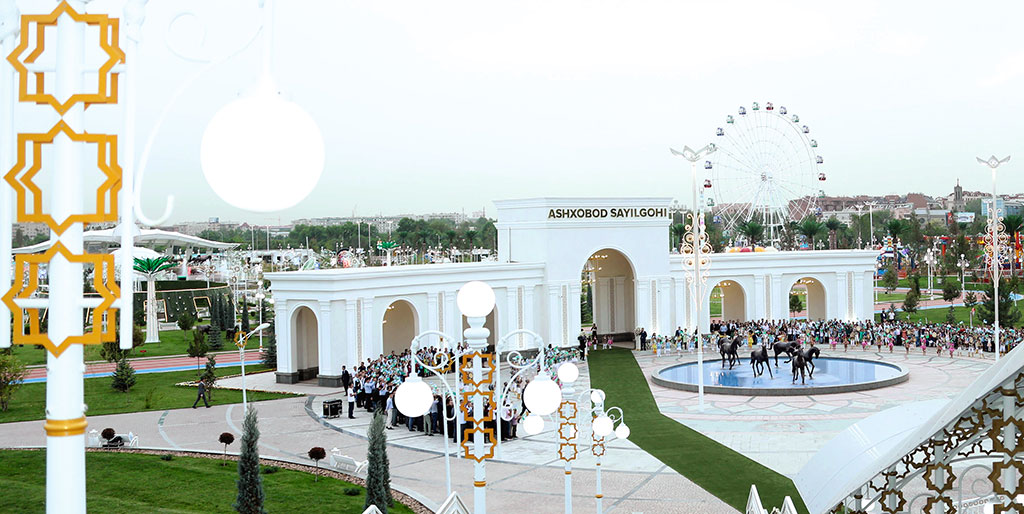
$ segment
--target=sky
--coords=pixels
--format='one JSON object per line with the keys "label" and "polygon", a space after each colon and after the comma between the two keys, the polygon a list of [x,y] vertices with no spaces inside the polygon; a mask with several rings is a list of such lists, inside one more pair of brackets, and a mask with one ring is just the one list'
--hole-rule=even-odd
{"label": "sky", "polygon": [[[203,177],[198,156],[203,129],[218,109],[252,87],[260,73],[260,39],[224,64],[205,71],[172,102],[172,94],[204,66],[174,54],[216,60],[244,46],[260,28],[257,0],[149,0],[139,58],[138,150],[154,138],[142,196],[149,217],[160,215],[166,194],[177,197],[170,221],[219,219],[273,224],[303,217],[488,210],[494,216],[493,199],[545,196],[690,196],[689,165],[668,150],[711,143],[726,116],[755,101],[784,105],[810,127],[825,161],[825,194],[950,193],[958,178],[967,190],[990,190],[991,175],[974,157],[1018,155],[1000,170],[1000,192],[1024,192],[1024,101],[1024,42],[1015,23],[1024,17],[1024,2],[878,1],[524,1],[519,2],[275,0],[274,69],[278,86],[313,117],[323,134],[327,163],[315,191],[297,206],[276,213],[252,213],[231,207],[214,193]],[[22,13],[47,13],[56,3],[50,0],[16,0]],[[121,15],[123,0],[94,0],[87,10]],[[164,108],[168,113],[162,125],[155,122]]]}

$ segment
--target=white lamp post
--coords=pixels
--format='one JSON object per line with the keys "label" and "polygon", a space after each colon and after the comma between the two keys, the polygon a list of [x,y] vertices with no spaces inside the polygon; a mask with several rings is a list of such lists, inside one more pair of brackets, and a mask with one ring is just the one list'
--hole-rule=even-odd
{"label": "white lamp post", "polygon": [[994,326],[993,335],[995,359],[998,363],[1000,352],[999,304],[1000,254],[1000,238],[1005,238],[1002,225],[997,206],[996,185],[996,169],[1009,160],[1010,156],[1000,159],[992,156],[986,160],[977,157],[978,162],[987,166],[991,169],[992,181],[992,199],[989,214],[989,233],[986,237],[987,241],[986,248],[989,255],[991,265],[994,291],[993,301],[994,305]]}
{"label": "white lamp post", "polygon": [[969,266],[969,262],[965,258],[965,254],[960,254],[957,265],[960,270],[960,281],[962,289],[966,289],[965,278],[965,269]]}
{"label": "white lamp post", "polygon": [[238,333],[237,339],[235,343],[239,350],[239,354],[241,367],[241,374],[243,398],[243,416],[247,409],[247,399],[245,377],[245,356],[244,352],[245,346],[249,338],[257,332],[261,332],[265,329],[269,327],[269,323],[262,323],[247,334]]}
{"label": "white lamp post", "polygon": [[706,287],[707,275],[706,270],[710,265],[711,245],[708,243],[702,207],[698,201],[698,161],[716,150],[715,144],[709,144],[696,151],[686,146],[682,152],[670,149],[671,153],[682,157],[691,163],[693,211],[690,215],[690,230],[682,247],[683,263],[692,296],[694,325],[696,329],[698,360],[698,388],[699,410],[704,411],[704,385],[702,339],[703,328],[701,324],[703,298]]}
{"label": "white lamp post", "polygon": [[[263,326],[262,305],[263,301],[266,296],[263,287],[264,282],[261,278],[258,282],[258,289],[255,295],[257,302],[259,325]],[[260,330],[259,339],[259,349],[262,353],[263,349],[263,334]]]}
{"label": "white lamp post", "polygon": [[933,268],[936,263],[936,258],[933,248],[928,248],[923,259],[928,268],[928,284],[929,300],[934,300],[933,281]]}

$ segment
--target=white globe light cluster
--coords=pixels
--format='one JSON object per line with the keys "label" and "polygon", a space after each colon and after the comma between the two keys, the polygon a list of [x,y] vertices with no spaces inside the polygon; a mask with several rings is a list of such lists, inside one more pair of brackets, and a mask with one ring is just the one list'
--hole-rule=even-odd
{"label": "white globe light cluster", "polygon": [[395,392],[395,406],[402,414],[408,417],[415,417],[422,416],[428,412],[433,401],[433,394],[429,385],[422,381],[421,377],[414,375],[410,375],[403,382]]}
{"label": "white globe light cluster", "polygon": [[539,416],[548,415],[556,411],[561,401],[561,392],[557,384],[551,379],[547,373],[540,373],[527,385],[523,393],[524,403],[531,413]]}
{"label": "white globe light cluster", "polygon": [[527,416],[523,422],[523,429],[530,435],[536,435],[542,431],[544,424],[544,420],[539,414],[532,413]]}
{"label": "white globe light cluster", "polygon": [[468,317],[486,317],[493,309],[495,302],[495,297],[492,287],[481,281],[472,281],[463,285],[458,291],[456,300],[458,307],[462,314]]}
{"label": "white globe light cluster", "polygon": [[573,362],[566,362],[561,364],[557,370],[558,378],[564,383],[571,383],[576,381],[579,376],[579,369]]}

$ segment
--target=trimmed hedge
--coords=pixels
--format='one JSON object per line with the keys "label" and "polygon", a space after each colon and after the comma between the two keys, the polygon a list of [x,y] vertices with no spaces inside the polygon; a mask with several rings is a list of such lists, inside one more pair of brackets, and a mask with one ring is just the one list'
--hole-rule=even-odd
{"label": "trimmed hedge", "polygon": [[[180,316],[186,313],[192,314],[197,319],[209,319],[209,314],[203,317],[199,316],[193,299],[197,297],[206,297],[210,299],[211,309],[208,313],[212,311],[212,304],[218,301],[225,302],[230,300],[231,290],[226,284],[210,282],[210,288],[206,287],[206,281],[193,281],[156,281],[155,284],[157,301],[163,300],[166,306],[167,322],[176,322]],[[140,291],[136,291],[134,300],[140,311],[146,300],[146,284],[144,281]]]}

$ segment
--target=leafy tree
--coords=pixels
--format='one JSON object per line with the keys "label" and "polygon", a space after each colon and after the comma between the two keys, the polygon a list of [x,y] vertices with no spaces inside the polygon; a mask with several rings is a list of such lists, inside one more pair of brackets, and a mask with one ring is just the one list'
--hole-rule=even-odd
{"label": "leafy tree", "polygon": [[131,354],[133,349],[143,345],[145,341],[145,336],[140,326],[133,324],[132,337],[132,349],[126,350],[120,349],[120,330],[115,331],[115,341],[102,343],[100,349],[100,357],[109,362],[117,362],[127,357]]}
{"label": "leafy tree", "polygon": [[200,378],[200,379],[206,386],[207,391],[211,398],[213,397],[213,389],[217,381],[216,368],[216,360],[214,354],[208,354],[205,368]]}
{"label": "leafy tree", "polygon": [[219,442],[224,445],[224,449],[222,465],[226,465],[226,452],[227,446],[233,443],[235,438],[233,434],[229,432],[223,432],[218,439]]}
{"label": "leafy tree", "polygon": [[892,293],[898,285],[899,281],[898,274],[896,270],[894,262],[890,262],[881,278],[881,284],[887,293]]}
{"label": "leafy tree", "polygon": [[[1024,217],[1017,215],[1008,215],[1003,218],[1003,224],[1005,229],[1005,233],[1009,236],[1009,243],[1012,249],[1014,247],[1017,235],[1020,232],[1024,229]],[[1016,259],[1010,259],[1010,276],[1015,278],[1015,263]]]}
{"label": "leafy tree", "polygon": [[390,488],[390,477],[386,438],[384,427],[384,416],[382,411],[377,411],[372,420],[369,429],[368,465],[366,483],[366,498],[364,509],[374,504],[383,514],[387,514],[387,511],[393,500]]}
{"label": "leafy tree", "polygon": [[315,462],[316,472],[315,477],[315,481],[318,481],[319,473],[318,462],[326,457],[326,452],[324,448],[320,447],[312,447],[308,452],[308,457]]}
{"label": "leafy tree", "polygon": [[803,310],[803,303],[799,295],[791,293],[789,297],[789,309],[791,313],[796,313]]}
{"label": "leafy tree", "polygon": [[159,273],[175,267],[170,261],[170,257],[164,256],[154,258],[147,258],[145,259],[135,258],[133,268],[136,272],[141,274],[146,277],[147,282],[146,299],[147,303],[146,314],[146,341],[159,341],[159,329],[157,316],[155,282],[156,277]]}
{"label": "leafy tree", "polygon": [[12,354],[0,354],[0,411],[7,411],[10,401],[21,386],[28,374],[28,370],[24,364]]}
{"label": "leafy tree", "polygon": [[829,249],[836,249],[837,245],[836,237],[838,230],[845,228],[845,225],[834,216],[832,216],[823,224],[829,233]]}
{"label": "leafy tree", "polygon": [[200,374],[200,365],[199,358],[206,356],[209,349],[205,335],[198,329],[193,329],[191,340],[186,350],[188,356],[197,359],[197,379]]}
{"label": "leafy tree", "polygon": [[[952,303],[960,295],[962,288],[958,281],[947,276],[943,282],[942,289],[942,296],[945,301]],[[952,305],[950,305],[951,309]]]}
{"label": "leafy tree", "polygon": [[670,226],[670,235],[672,236],[672,240],[673,248],[678,248],[681,244],[686,233],[686,225],[682,223],[677,223]]}
{"label": "leafy tree", "polygon": [[258,448],[259,432],[256,409],[250,405],[246,413],[243,425],[243,433],[241,441],[241,450],[238,463],[237,496],[233,506],[236,512],[243,514],[265,514],[264,504],[265,496],[263,491]]}
{"label": "leafy tree", "polygon": [[906,296],[902,305],[903,311],[909,314],[913,314],[917,311],[919,302],[919,293],[911,290]]}
{"label": "leafy tree", "polygon": [[968,291],[964,296],[964,302],[965,306],[969,309],[978,303],[977,297],[974,291]]}
{"label": "leafy tree", "polygon": [[276,335],[271,327],[269,338],[265,339],[263,347],[262,358],[262,363],[271,368],[276,370],[277,364],[277,354]]}
{"label": "leafy tree", "polygon": [[946,317],[946,322],[950,324],[954,324],[956,320],[954,308],[951,304],[947,310]]}
{"label": "leafy tree", "polygon": [[[1021,315],[1020,311],[1016,309],[1010,297],[1010,293],[1009,281],[1005,279],[1000,279],[999,288],[999,315],[1001,327],[1013,327],[1020,321]],[[983,291],[984,297],[979,305],[979,315],[984,324],[993,324],[995,311],[994,302],[995,295],[993,283],[985,284]]]}
{"label": "leafy tree", "polygon": [[184,332],[188,332],[193,329],[197,322],[197,318],[190,312],[185,312],[178,316],[177,322],[177,326]]}
{"label": "leafy tree", "polygon": [[111,387],[116,390],[121,392],[126,393],[126,404],[129,398],[127,395],[136,382],[135,371],[126,357],[119,361],[112,377]]}
{"label": "leafy tree", "polygon": [[910,287],[911,292],[915,293],[919,298],[921,293],[920,286],[920,282],[921,278],[917,271],[907,276]]}

